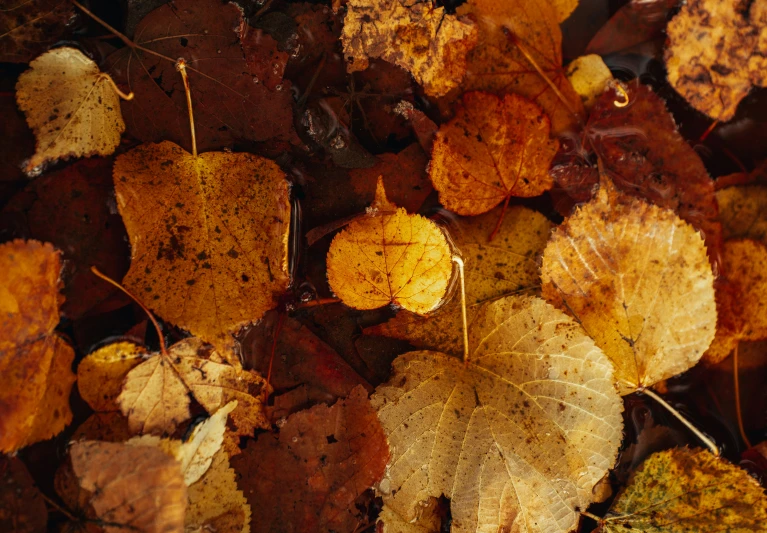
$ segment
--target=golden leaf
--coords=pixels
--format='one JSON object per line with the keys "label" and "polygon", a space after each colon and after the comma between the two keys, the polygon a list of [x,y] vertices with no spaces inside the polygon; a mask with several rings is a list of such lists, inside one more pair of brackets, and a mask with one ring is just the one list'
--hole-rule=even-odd
{"label": "golden leaf", "polygon": [[111,154],[119,144],[121,135],[125,128],[120,109],[119,97],[109,76],[101,72],[96,64],[81,52],[73,48],[64,47],[48,51],[31,62],[30,69],[20,75],[16,88],[16,96],[19,107],[25,114],[30,128],[34,131],[37,142],[36,153],[25,163],[24,171],[31,175],[38,175],[42,170],[42,165],[49,161],[74,157],[99,155],[104,156]]}
{"label": "golden leaf", "polygon": [[452,271],[451,251],[443,232],[434,222],[419,215],[411,215],[401,208],[397,208],[386,199],[383,183],[379,177],[375,201],[370,214],[352,222],[333,239],[327,258],[327,273],[330,287],[344,303],[356,309],[375,309],[393,303],[415,313],[424,314],[434,309],[443,300]]}
{"label": "golden leaf", "polygon": [[204,422],[196,427],[189,439],[181,445],[176,458],[180,461],[185,483],[189,486],[198,481],[208,470],[216,453],[221,449],[224,439],[227,417],[237,406],[237,401],[235,400],[220,408],[209,418]]}
{"label": "golden leaf", "polygon": [[736,532],[762,531],[767,520],[767,498],[758,482],[745,471],[702,449],[676,448],[654,453],[633,474],[626,488],[620,493],[603,521],[602,532],[625,533],[639,531],[651,533],[703,533],[716,530]]}
{"label": "golden leaf", "polygon": [[128,418],[131,431],[135,433],[170,434],[183,422],[190,418],[190,396],[212,415],[232,400],[237,400],[238,405],[231,415],[238,435],[251,435],[255,428],[266,428],[268,423],[263,413],[262,392],[267,383],[257,373],[216,361],[216,352],[211,353],[200,339],[192,337],[183,340],[170,347],[167,354],[159,353],[153,355],[128,373],[117,401],[122,411]]}
{"label": "golden leaf", "polygon": [[527,197],[540,195],[554,184],[547,170],[559,146],[558,141],[549,138],[550,130],[549,119],[538,105],[519,95],[508,94],[501,98],[489,93],[471,92],[465,94],[454,118],[440,128],[434,139],[429,174],[442,204],[448,209],[462,215],[477,215],[488,211],[503,201],[508,202],[512,196]]}
{"label": "golden leaf", "polygon": [[[487,237],[493,229],[500,215],[500,207],[483,215],[459,220],[456,231],[452,232],[455,244],[465,262],[465,284],[468,322],[470,330],[482,302],[519,290],[536,286],[540,283],[538,259],[548,240],[553,224],[542,214],[521,206],[511,206],[507,211],[497,238],[490,244]],[[452,299],[426,318],[402,309],[389,322],[364,329],[365,334],[390,336],[407,341],[418,349],[435,350],[460,357],[463,352],[461,300],[456,294]]]}
{"label": "golden leaf", "polygon": [[697,363],[713,339],[717,317],[714,299],[713,275],[702,238],[694,229],[671,211],[634,198],[608,198],[608,191],[602,186],[596,198],[579,209],[555,231],[544,252],[541,276],[546,299],[571,313],[617,367],[615,374],[621,394],[628,394],[685,371]]}
{"label": "golden leaf", "polygon": [[723,239],[752,238],[767,244],[767,188],[759,185],[746,186],[729,187],[716,192],[716,197],[719,207],[719,218],[722,224]]}
{"label": "golden leaf", "polygon": [[469,332],[472,349],[468,364],[439,352],[408,352],[393,362],[394,374],[388,383],[378,387],[372,399],[393,451],[386,477],[378,484],[386,506],[406,522],[416,519],[420,503],[443,494],[451,500],[452,532],[498,531],[565,532],[575,528],[579,518],[578,509],[585,509],[592,500],[592,488],[614,464],[622,434],[622,402],[614,387],[610,362],[572,319],[537,297],[508,297],[488,304]]}
{"label": "golden leaf", "polygon": [[609,82],[613,79],[612,73],[599,55],[593,54],[577,57],[567,67],[566,74],[575,91],[580,97],[586,109],[590,109],[596,102],[608,86]]}
{"label": "golden leaf", "polygon": [[75,377],[71,370],[75,352],[54,330],[59,321],[59,308],[62,298],[59,293],[59,279],[61,264],[59,253],[48,243],[17,240],[0,245],[0,361],[0,372],[5,382],[0,392],[0,452],[11,452],[30,444],[47,439],[62,431],[72,418],[69,402],[69,395]]}
{"label": "golden leaf", "polygon": [[103,347],[91,353],[80,362],[77,368],[77,385],[81,396],[94,411],[101,412],[116,411],[120,409],[116,400],[122,390],[124,380],[129,371],[143,362],[143,357],[146,353],[146,349],[134,343],[128,342],[117,342]]}
{"label": "golden leaf", "polygon": [[288,186],[284,174],[274,162],[248,153],[209,152],[195,157],[173,143],[140,145],[117,159],[113,170],[118,206],[131,241],[132,257],[130,269],[123,282],[128,289],[145,297],[148,306],[164,319],[190,331],[223,351],[235,343],[230,334],[243,325],[258,320],[274,305],[276,295],[288,287],[287,261],[290,212]]}
{"label": "golden leaf", "polygon": [[767,86],[767,41],[762,33],[767,20],[767,4],[758,1],[744,4],[737,0],[692,0],[682,5],[681,9],[667,25],[668,44],[665,55],[669,83],[696,109],[719,121],[729,121],[735,114],[739,102],[746,96],[753,86]]}
{"label": "golden leaf", "polygon": [[466,70],[466,54],[477,42],[477,31],[475,25],[466,17],[458,17],[446,13],[444,7],[436,7],[427,2],[410,2],[406,0],[348,0],[341,39],[350,72],[364,70],[372,58],[381,58],[409,71],[430,96],[441,96],[459,85]]}

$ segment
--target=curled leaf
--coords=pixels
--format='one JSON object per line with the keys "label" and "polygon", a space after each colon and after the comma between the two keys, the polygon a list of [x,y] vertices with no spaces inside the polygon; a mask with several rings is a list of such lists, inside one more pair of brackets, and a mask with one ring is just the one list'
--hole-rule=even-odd
{"label": "curled leaf", "polygon": [[124,380],[129,371],[142,363],[146,350],[139,345],[129,342],[116,342],[103,347],[86,356],[79,364],[77,368],[77,385],[80,395],[94,411],[101,412],[118,411],[120,406],[115,401],[122,390]]}

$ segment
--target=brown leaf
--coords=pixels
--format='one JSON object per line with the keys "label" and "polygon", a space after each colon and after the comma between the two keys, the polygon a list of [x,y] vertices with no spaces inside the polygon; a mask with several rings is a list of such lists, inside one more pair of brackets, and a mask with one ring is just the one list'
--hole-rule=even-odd
{"label": "brown leaf", "polygon": [[43,533],[47,530],[48,512],[42,495],[37,487],[23,462],[19,458],[4,456],[0,456],[0,531],[19,533]]}
{"label": "brown leaf", "polygon": [[5,376],[5,383],[0,392],[0,451],[9,452],[50,437],[58,433],[71,421],[72,415],[69,405],[69,394],[75,378],[71,370],[75,351],[54,330],[59,321],[59,285],[60,257],[50,244],[33,241],[26,242],[17,240],[0,246],[0,321],[0,375]]}
{"label": "brown leaf", "polygon": [[622,51],[651,40],[661,38],[667,22],[667,13],[678,4],[680,0],[651,0],[638,2],[629,2],[622,6],[594,36],[589,43],[585,53],[605,56],[609,54]]}
{"label": "brown leaf", "polygon": [[750,238],[767,244],[767,187],[759,185],[748,185],[739,187],[730,187],[717,191],[716,196],[719,206],[719,218],[722,224],[723,239],[732,239]]}
{"label": "brown leaf", "polygon": [[14,62],[23,63],[31,61],[34,57],[43,52],[62,37],[67,30],[67,26],[74,14],[74,8],[68,0],[25,0],[4,2],[0,14],[0,62]]}
{"label": "brown leaf", "polygon": [[253,532],[257,532],[352,531],[360,520],[359,511],[353,504],[355,499],[382,477],[389,454],[383,431],[362,387],[356,387],[347,400],[339,401],[331,407],[320,405],[290,416],[280,430],[279,435],[261,434],[256,442],[249,442],[243,453],[232,460],[232,465],[239,474],[239,485],[246,496],[257,519],[252,523]]}
{"label": "brown leaf", "polygon": [[[294,140],[291,99],[288,82],[281,82],[281,90],[270,90],[249,68],[240,45],[238,31],[247,28],[241,8],[233,3],[223,3],[212,0],[177,0],[153,11],[138,24],[135,31],[137,44],[172,59],[163,59],[139,50],[127,48],[116,52],[106,60],[117,81],[124,83],[137,95],[134,100],[122,103],[129,134],[145,142],[168,140],[191,149],[187,104],[181,76],[175,69],[175,60],[182,57],[186,60],[194,107],[197,146],[201,152],[230,145],[236,138],[262,142],[269,139]],[[258,44],[266,56],[276,53],[273,42],[264,40]]]}

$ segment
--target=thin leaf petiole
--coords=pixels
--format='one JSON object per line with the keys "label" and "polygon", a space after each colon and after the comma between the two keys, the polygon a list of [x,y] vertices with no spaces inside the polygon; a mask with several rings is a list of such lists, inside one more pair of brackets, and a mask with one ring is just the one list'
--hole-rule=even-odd
{"label": "thin leaf petiole", "polygon": [[463,343],[464,351],[463,358],[464,364],[468,364],[469,360],[469,351],[468,332],[467,317],[466,300],[465,285],[464,262],[459,256],[452,256],[452,261],[458,265],[461,290],[461,304],[462,314],[463,336]]}
{"label": "thin leaf petiole", "polygon": [[176,68],[180,73],[183,79],[187,103],[190,126],[192,149],[192,155],[196,158],[198,154],[197,151],[195,129],[192,103],[190,86],[186,69],[187,69],[186,62],[182,57],[176,63]]}

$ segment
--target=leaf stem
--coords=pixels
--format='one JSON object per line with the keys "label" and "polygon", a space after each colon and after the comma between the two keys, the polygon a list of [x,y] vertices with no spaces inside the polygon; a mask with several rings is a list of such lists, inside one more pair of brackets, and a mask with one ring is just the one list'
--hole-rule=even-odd
{"label": "leaf stem", "polygon": [[126,94],[116,85],[114,81],[109,74],[103,73],[102,72],[101,77],[107,81],[118,96],[127,101],[131,101],[134,97],[134,93],[132,91]]}
{"label": "leaf stem", "polygon": [[734,349],[733,356],[733,372],[734,390],[736,413],[738,427],[741,437],[749,449],[752,445],[745,432],[742,416],[740,396],[739,377],[739,366],[738,362],[739,342],[737,342]]}
{"label": "leaf stem", "polygon": [[186,70],[186,61],[181,57],[176,63],[176,68],[180,73],[183,79],[187,103],[188,113],[190,124],[192,151],[192,155],[196,158],[198,154],[197,151],[195,129],[192,103],[190,86]]}
{"label": "leaf stem", "polygon": [[464,347],[463,360],[464,364],[468,365],[469,361],[469,349],[468,332],[467,315],[466,300],[465,285],[464,262],[459,256],[452,256],[452,261],[458,265],[459,275],[461,290],[461,305],[462,313],[463,335],[463,349]]}
{"label": "leaf stem", "polygon": [[595,521],[599,524],[601,525],[604,523],[604,519],[589,512],[585,511],[580,511],[580,514]]}

